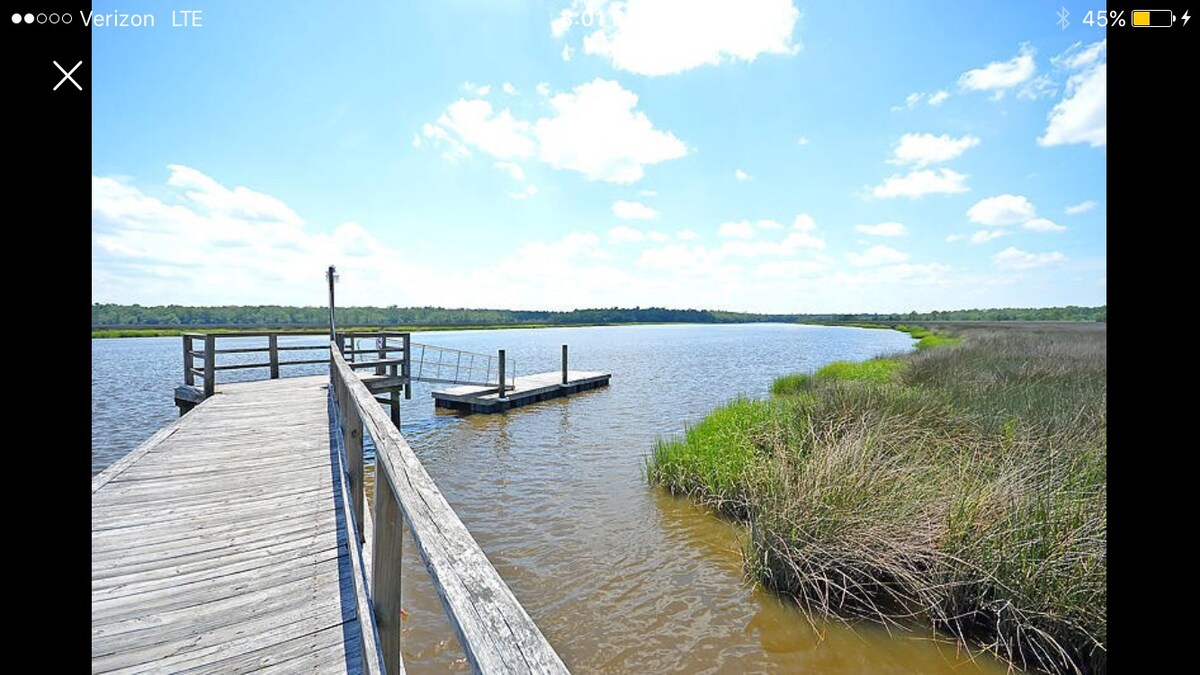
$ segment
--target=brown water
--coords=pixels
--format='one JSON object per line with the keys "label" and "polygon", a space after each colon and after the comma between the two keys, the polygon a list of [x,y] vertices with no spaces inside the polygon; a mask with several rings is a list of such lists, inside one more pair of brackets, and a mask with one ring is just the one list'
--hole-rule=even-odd
{"label": "brown water", "polygon": [[[741,527],[646,484],[642,466],[656,438],[674,435],[721,403],[737,395],[765,396],[776,374],[810,371],[835,359],[861,359],[912,348],[910,337],[889,331],[780,325],[654,326],[436,333],[413,337],[419,342],[483,352],[506,347],[520,374],[556,370],[560,344],[571,344],[572,368],[613,372],[612,386],[495,415],[462,416],[434,411],[426,386],[418,386],[403,407],[403,433],[449,502],[571,671],[617,673],[681,672],[894,673],[1004,672],[1006,668],[986,657],[972,657],[924,632],[889,632],[871,624],[811,623],[788,603],[762,591],[742,576]],[[96,341],[93,346],[93,387],[118,398],[115,408],[93,409],[93,471],[121,456],[112,447],[134,446],[157,429],[156,418],[171,419],[170,394],[178,359],[177,339]],[[404,659],[410,673],[469,670],[411,539],[404,556]]]}

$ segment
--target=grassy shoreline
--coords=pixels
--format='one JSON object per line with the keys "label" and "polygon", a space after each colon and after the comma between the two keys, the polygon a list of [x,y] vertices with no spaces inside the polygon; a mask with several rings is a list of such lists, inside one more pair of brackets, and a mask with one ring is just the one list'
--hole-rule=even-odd
{"label": "grassy shoreline", "polygon": [[856,363],[834,363],[813,373],[780,377],[769,400],[734,400],[687,429],[682,438],[659,441],[647,463],[648,480],[747,522],[746,569],[765,586],[793,599],[812,614],[902,623],[918,618],[963,642],[990,650],[1020,667],[1057,672],[1106,672],[1106,335],[1103,325],[973,326],[958,324],[932,335],[919,327],[905,327],[926,345],[911,354]]}

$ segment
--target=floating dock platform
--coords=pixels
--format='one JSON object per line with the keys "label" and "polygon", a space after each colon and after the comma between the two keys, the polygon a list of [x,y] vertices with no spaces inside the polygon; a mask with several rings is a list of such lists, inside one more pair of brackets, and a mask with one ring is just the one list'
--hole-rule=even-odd
{"label": "floating dock platform", "polygon": [[499,394],[497,386],[473,385],[462,385],[432,392],[436,407],[446,408],[475,413],[498,413],[512,408],[561,397],[608,385],[612,374],[587,371],[567,371],[566,377],[560,370],[515,378],[503,397]]}

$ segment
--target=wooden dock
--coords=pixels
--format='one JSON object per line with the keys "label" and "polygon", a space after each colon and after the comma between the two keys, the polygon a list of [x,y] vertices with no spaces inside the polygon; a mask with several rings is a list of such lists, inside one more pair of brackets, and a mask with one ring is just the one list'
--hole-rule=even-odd
{"label": "wooden dock", "polygon": [[274,670],[325,672],[362,672],[363,629],[357,605],[365,600],[362,583],[355,585],[357,547],[349,547],[353,530],[348,524],[341,465],[330,444],[328,377],[308,377],[223,385],[220,391],[92,480],[92,672],[181,671],[200,667],[215,672]]}
{"label": "wooden dock", "polygon": [[[217,349],[218,338],[245,339],[246,335],[187,334],[183,337],[184,385],[176,393],[182,416],[92,480],[92,672],[237,672],[405,673],[401,653],[401,560],[405,525],[474,673],[564,673],[568,670],[432,481],[398,429],[399,390],[410,393],[411,348],[407,333],[342,333],[322,347],[324,359],[281,360],[277,353],[315,349],[310,346],[278,344],[281,334],[262,333],[266,346]],[[217,372],[245,368],[267,368],[271,380],[217,384]],[[366,504],[364,437],[371,436],[376,450],[374,504]],[[329,363],[328,376],[280,378],[280,366]],[[269,353],[265,363],[219,362],[218,355],[243,355]],[[362,338],[376,341],[368,349],[356,347]],[[363,354],[377,357],[367,361],[346,361]]]}
{"label": "wooden dock", "polygon": [[565,396],[608,385],[612,374],[587,371],[568,371],[564,374],[559,371],[515,377],[512,385],[507,387],[502,398],[498,387],[469,385],[456,386],[431,392],[436,406],[476,413],[497,413],[516,407]]}

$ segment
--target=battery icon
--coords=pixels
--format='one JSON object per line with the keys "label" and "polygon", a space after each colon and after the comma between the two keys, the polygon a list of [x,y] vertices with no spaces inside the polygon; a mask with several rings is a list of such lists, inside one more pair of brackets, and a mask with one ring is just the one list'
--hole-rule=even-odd
{"label": "battery icon", "polygon": [[1176,19],[1171,10],[1134,10],[1132,13],[1132,25],[1135,27],[1171,27]]}

